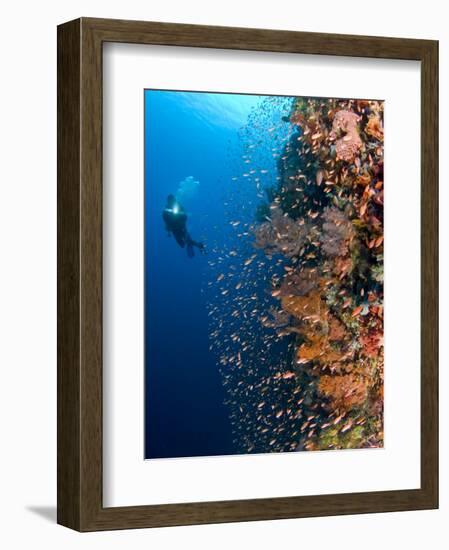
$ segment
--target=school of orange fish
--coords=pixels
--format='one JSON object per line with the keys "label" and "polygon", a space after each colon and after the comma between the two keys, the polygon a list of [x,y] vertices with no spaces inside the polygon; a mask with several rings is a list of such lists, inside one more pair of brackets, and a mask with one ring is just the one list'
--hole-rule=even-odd
{"label": "school of orange fish", "polygon": [[[383,341],[383,101],[316,98],[292,98],[288,101],[273,97],[267,99],[251,116],[242,134],[246,149],[242,159],[245,170],[230,182],[231,192],[224,205],[229,211],[229,246],[212,254],[209,263],[211,276],[207,286],[218,298],[209,301],[210,335],[211,349],[216,355],[226,392],[226,400],[237,452],[249,453],[383,447],[383,396],[384,364]],[[258,204],[239,204],[241,186],[254,186]]]}

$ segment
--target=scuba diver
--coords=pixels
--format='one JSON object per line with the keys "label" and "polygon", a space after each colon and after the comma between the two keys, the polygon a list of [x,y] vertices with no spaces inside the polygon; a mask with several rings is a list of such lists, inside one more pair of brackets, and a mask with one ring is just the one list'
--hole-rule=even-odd
{"label": "scuba diver", "polygon": [[173,235],[176,241],[182,248],[187,247],[187,254],[191,259],[194,255],[194,247],[197,247],[201,253],[205,253],[205,248],[204,244],[193,240],[187,230],[187,215],[183,207],[177,201],[174,195],[170,194],[167,198],[167,203],[163,213],[163,219],[168,233]]}

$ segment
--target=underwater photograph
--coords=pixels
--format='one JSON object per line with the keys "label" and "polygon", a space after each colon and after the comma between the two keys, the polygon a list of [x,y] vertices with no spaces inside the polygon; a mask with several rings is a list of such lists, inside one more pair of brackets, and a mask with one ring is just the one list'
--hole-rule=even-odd
{"label": "underwater photograph", "polygon": [[384,102],[376,99],[298,97],[145,89],[144,94],[145,229],[144,248],[145,459],[171,458],[327,450],[382,448],[384,444],[383,253],[384,240],[383,203]]}

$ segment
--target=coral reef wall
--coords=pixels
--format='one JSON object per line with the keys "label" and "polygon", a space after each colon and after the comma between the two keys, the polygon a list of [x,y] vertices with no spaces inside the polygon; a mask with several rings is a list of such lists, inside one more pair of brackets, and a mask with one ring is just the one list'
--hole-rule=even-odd
{"label": "coral reef wall", "polygon": [[296,98],[289,120],[294,130],[278,163],[280,178],[277,185],[267,190],[268,200],[258,208],[259,218],[252,228],[255,247],[262,250],[268,258],[284,257],[283,274],[272,278],[270,290],[278,305],[262,323],[282,337],[293,339],[290,368],[279,374],[280,379],[291,381],[290,389],[297,398],[284,413],[293,414],[300,422],[289,449],[303,450],[379,447],[383,445],[383,107],[382,101]]}

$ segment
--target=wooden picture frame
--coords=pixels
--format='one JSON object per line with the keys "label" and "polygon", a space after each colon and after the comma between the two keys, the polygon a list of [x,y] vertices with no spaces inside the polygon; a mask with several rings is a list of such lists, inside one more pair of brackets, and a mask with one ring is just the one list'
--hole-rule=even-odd
{"label": "wooden picture frame", "polygon": [[[115,20],[82,18],[58,26],[58,515],[58,523],[80,531],[135,528],[397,511],[438,508],[438,120],[438,41],[357,36]],[[104,42],[117,42],[242,50],[413,60],[421,61],[421,253],[421,489],[177,504],[104,508],[102,500],[102,46]]]}

